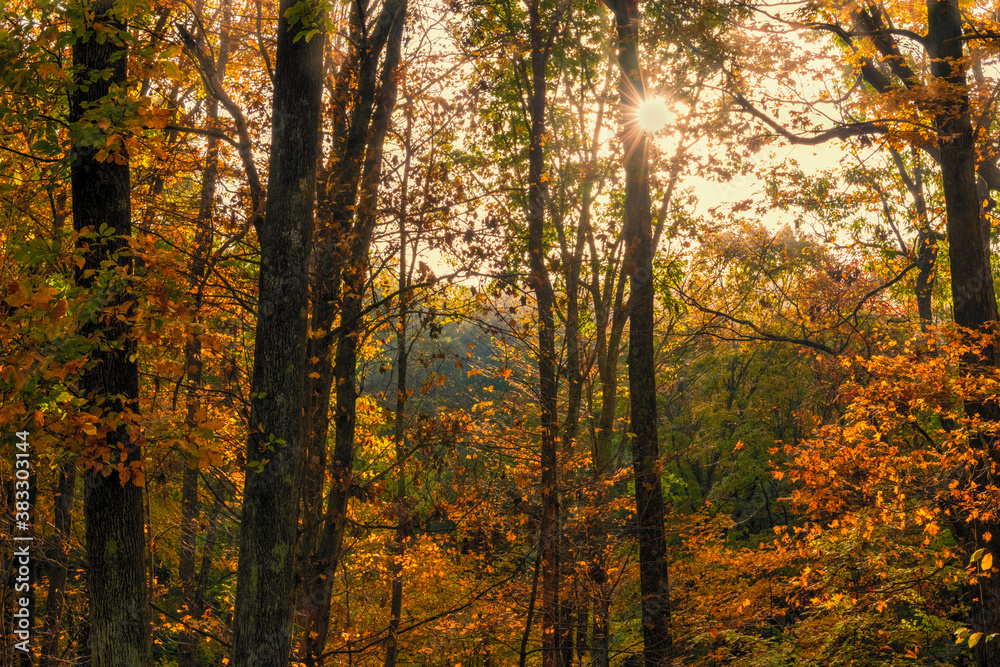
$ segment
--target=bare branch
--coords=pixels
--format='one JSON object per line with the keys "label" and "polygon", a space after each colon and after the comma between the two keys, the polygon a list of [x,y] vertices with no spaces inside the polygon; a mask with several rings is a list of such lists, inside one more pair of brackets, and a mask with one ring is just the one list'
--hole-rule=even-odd
{"label": "bare branch", "polygon": [[769,116],[756,108],[740,94],[734,93],[734,99],[743,111],[759,119],[781,136],[792,143],[803,145],[818,145],[834,139],[846,139],[851,137],[875,134],[884,134],[888,131],[884,125],[876,122],[848,123],[825,130],[818,130],[811,136],[798,135],[788,130]]}
{"label": "bare branch", "polygon": [[234,120],[239,137],[239,142],[236,147],[243,163],[250,189],[253,210],[250,220],[257,229],[264,216],[262,196],[262,189],[252,151],[253,147],[245,117],[241,109],[229,95],[219,79],[214,62],[208,53],[202,51],[195,40],[181,24],[177,22],[176,27],[180,35],[186,53],[195,61],[208,93],[219,101]]}
{"label": "bare branch", "polygon": [[235,148],[239,146],[238,142],[234,140],[222,131],[209,129],[197,128],[168,124],[163,129],[184,133],[194,134],[211,137],[223,140]]}

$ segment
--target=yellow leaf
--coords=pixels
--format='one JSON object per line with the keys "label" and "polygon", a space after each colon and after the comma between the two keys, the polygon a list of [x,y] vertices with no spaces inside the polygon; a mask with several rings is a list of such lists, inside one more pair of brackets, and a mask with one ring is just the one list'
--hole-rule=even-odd
{"label": "yellow leaf", "polygon": [[8,287],[9,295],[4,300],[10,305],[16,308],[21,306],[27,302],[28,298],[21,289],[20,283],[12,282]]}
{"label": "yellow leaf", "polygon": [[991,568],[993,559],[992,554],[988,553],[983,556],[980,565],[983,571],[989,570]]}

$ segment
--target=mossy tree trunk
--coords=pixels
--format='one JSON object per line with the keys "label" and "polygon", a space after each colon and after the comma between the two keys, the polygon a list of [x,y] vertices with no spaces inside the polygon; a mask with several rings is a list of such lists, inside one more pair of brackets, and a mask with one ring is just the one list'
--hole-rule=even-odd
{"label": "mossy tree trunk", "polygon": [[[143,493],[130,474],[143,459],[137,435],[129,428],[138,409],[139,382],[132,322],[135,305],[129,290],[132,268],[127,239],[131,234],[131,191],[128,156],[120,145],[87,143],[79,139],[74,143],[71,166],[72,210],[84,262],[74,275],[77,285],[89,291],[98,305],[91,316],[80,323],[81,332],[94,345],[80,383],[92,413],[101,412],[101,427],[111,427],[87,440],[84,458],[97,463],[85,472],[84,517],[88,565],[87,578],[90,606],[90,650],[93,667],[144,667],[151,662],[145,555]],[[77,87],[70,97],[70,119],[78,127],[97,128],[97,122],[123,107],[127,82],[127,45],[123,38],[125,26],[114,0],[99,0],[74,7],[85,14],[85,24],[72,48]],[[101,454],[110,450],[110,463],[101,463]],[[111,133],[96,132],[99,143]],[[119,474],[117,464],[125,466],[131,472]],[[124,316],[108,317],[112,311]]]}
{"label": "mossy tree trunk", "polygon": [[293,578],[302,458],[302,443],[309,293],[308,265],[313,225],[317,161],[321,147],[320,116],[322,95],[324,3],[281,0],[279,11],[274,83],[269,182],[265,215],[257,231],[261,249],[258,309],[241,533],[231,663],[236,667],[284,667],[289,664],[293,622]]}

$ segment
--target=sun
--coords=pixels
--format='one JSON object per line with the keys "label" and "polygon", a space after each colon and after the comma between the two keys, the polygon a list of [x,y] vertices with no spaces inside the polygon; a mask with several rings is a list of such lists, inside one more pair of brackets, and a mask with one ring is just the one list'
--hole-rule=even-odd
{"label": "sun", "polygon": [[655,133],[664,127],[670,121],[672,113],[666,103],[661,99],[657,97],[652,97],[643,101],[639,106],[637,112],[637,118],[639,126],[644,132]]}

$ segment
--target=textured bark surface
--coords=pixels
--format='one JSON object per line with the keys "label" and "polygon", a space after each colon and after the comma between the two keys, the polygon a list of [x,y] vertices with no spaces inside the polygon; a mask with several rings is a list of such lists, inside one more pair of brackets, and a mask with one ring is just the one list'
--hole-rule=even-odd
{"label": "textured bark surface", "polygon": [[[71,168],[72,206],[75,229],[79,232],[91,231],[97,234],[80,238],[85,264],[76,271],[75,281],[99,300],[100,307],[90,320],[81,322],[81,333],[91,338],[96,348],[90,353],[91,364],[83,374],[80,385],[93,410],[103,411],[103,421],[118,421],[124,411],[137,412],[138,384],[135,343],[130,318],[134,306],[127,289],[132,266],[126,239],[131,235],[131,194],[128,157],[120,148],[101,161],[94,146],[77,143],[73,148]],[[144,667],[150,663],[149,618],[145,572],[144,510],[142,488],[128,481],[123,484],[116,470],[106,476],[100,471],[88,470],[85,474],[84,516],[88,565],[87,578],[90,607],[90,650],[93,667]],[[73,45],[73,60],[81,86],[71,97],[70,113],[73,123],[83,122],[86,109],[99,104],[121,105],[118,88],[127,84],[127,47],[114,33],[99,41],[90,30]],[[123,423],[107,434],[105,441],[87,444],[111,449],[111,465],[142,461],[142,451]],[[111,0],[89,3],[93,22],[125,30]],[[108,323],[103,319],[113,309],[126,314]],[[109,270],[118,274],[109,279]]]}
{"label": "textured bark surface", "polygon": [[544,228],[547,193],[544,150],[545,134],[546,70],[549,54],[545,44],[539,9],[540,0],[532,0],[528,5],[531,39],[531,67],[532,73],[529,105],[530,123],[528,206],[527,217],[528,227],[529,285],[535,292],[539,318],[538,337],[539,398],[541,415],[541,445],[540,449],[542,510],[541,534],[542,662],[543,667],[554,667],[562,661],[558,650],[559,622],[558,597],[559,578],[558,573],[558,490],[556,378],[554,307],[554,293],[545,261]]}
{"label": "textured bark surface", "polygon": [[[237,667],[264,666],[283,667],[290,662],[293,600],[293,576],[302,458],[302,415],[305,408],[305,381],[308,311],[308,265],[313,223],[317,161],[321,145],[320,120],[323,68],[323,35],[314,33],[308,40],[302,33],[314,28],[322,30],[323,5],[317,1],[303,4],[285,0],[280,4],[273,98],[272,137],[267,204],[258,233],[261,249],[258,308],[245,482],[231,664]],[[291,26],[286,13],[297,7],[303,20]]]}
{"label": "textured bark surface", "polygon": [[[309,584],[301,603],[311,625],[304,641],[304,662],[310,667],[324,664],[323,653],[329,631],[333,578],[339,563],[346,522],[347,506],[352,493],[355,434],[357,349],[363,326],[364,294],[369,272],[368,255],[376,219],[376,203],[381,179],[382,149],[398,94],[396,86],[408,0],[391,0],[385,3],[369,36],[357,44],[357,95],[341,146],[335,147],[339,158],[328,185],[329,209],[318,253],[318,271],[323,275],[311,327],[322,334],[327,352],[337,340],[333,366],[322,369],[319,380],[312,386],[312,436],[315,441],[322,431],[324,448],[329,420],[329,401],[335,396],[334,447],[329,467],[333,481],[316,552],[310,559]],[[335,334],[333,300],[339,292],[340,324]],[[385,52],[380,83],[376,73],[383,48]]]}
{"label": "textured bark surface", "polygon": [[943,190],[945,199],[955,323],[970,328],[981,328],[985,323],[997,321],[997,309],[988,249],[984,241],[983,227],[985,223],[976,184],[976,156],[965,72],[960,9],[956,0],[929,0],[928,5],[928,53],[931,58],[931,72],[939,84],[939,97],[935,102],[935,116]]}
{"label": "textured bark surface", "polygon": [[[657,424],[654,348],[655,298],[652,269],[653,247],[650,188],[645,134],[639,134],[633,141],[633,130],[627,132],[625,172],[626,178],[625,220],[623,229],[626,252],[624,269],[630,277],[628,366],[629,372],[631,438],[638,534],[645,667],[660,667],[671,664],[672,654],[670,625],[671,617],[664,522],[664,508],[660,475]],[[617,22],[619,63],[621,80],[620,89],[624,119],[633,116],[645,93],[638,52],[638,13],[636,0],[617,0],[610,3]]]}
{"label": "textured bark surface", "polygon": [[[927,48],[931,61],[931,73],[938,84],[939,98],[934,101],[942,182],[945,199],[954,319],[958,325],[982,332],[995,330],[997,310],[985,225],[976,180],[976,152],[969,106],[961,11],[957,0],[927,0],[928,24]],[[993,577],[981,578],[978,585],[966,587],[967,600],[972,604],[972,622],[980,632],[995,632],[1000,618],[1000,579]],[[950,526],[961,547],[970,554],[987,543],[986,534],[1000,535],[1000,522],[976,519],[970,522],[952,514]],[[972,436],[970,444],[988,454],[982,464],[968,471],[964,483],[993,484],[990,467],[1000,460],[1000,452],[995,441],[981,433]],[[975,647],[976,662],[982,667],[1000,665],[1000,641],[983,641]],[[996,346],[990,346],[982,357],[968,358],[961,371],[965,375],[974,375],[980,368],[997,366]],[[971,402],[964,407],[968,413],[989,420],[1000,420],[1000,411],[995,403]]]}
{"label": "textured bark surface", "polygon": [[[218,138],[208,136],[205,167],[203,172],[193,254],[190,261],[190,291],[195,296],[192,311],[193,331],[186,343],[184,367],[187,371],[186,420],[188,428],[196,427],[196,416],[202,408],[203,362],[200,329],[203,319],[204,291],[214,237],[214,216],[219,166]],[[181,534],[178,558],[178,577],[181,588],[181,613],[198,617],[197,584],[195,573],[197,533],[200,513],[198,484],[199,478],[198,457],[195,452],[188,452],[183,474],[181,497]],[[218,59],[214,66],[215,74],[220,82],[224,80],[230,45],[229,34],[231,15],[230,4],[226,3],[224,11],[223,31],[220,40]],[[196,667],[197,634],[185,629],[178,641],[178,667]],[[218,123],[219,101],[214,99],[208,104],[207,117],[211,127]]]}

